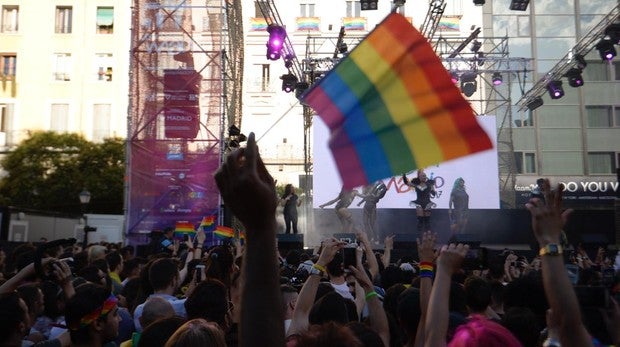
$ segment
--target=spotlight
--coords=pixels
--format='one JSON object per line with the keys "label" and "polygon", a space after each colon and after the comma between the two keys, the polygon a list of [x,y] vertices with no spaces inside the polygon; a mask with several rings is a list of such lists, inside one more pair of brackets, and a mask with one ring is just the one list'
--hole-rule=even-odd
{"label": "spotlight", "polygon": [[285,68],[290,69],[292,67],[293,63],[293,56],[290,54],[289,54],[284,57]]}
{"label": "spotlight", "polygon": [[544,104],[543,99],[540,97],[536,97],[534,98],[526,104],[526,107],[531,111],[532,111],[541,106]]}
{"label": "spotlight", "polygon": [[454,72],[450,72],[451,78],[452,83],[456,84],[459,80],[459,78],[458,73],[453,71]]}
{"label": "spotlight", "polygon": [[484,53],[480,51],[478,51],[477,54],[477,58],[476,58],[478,66],[483,66],[485,62]]}
{"label": "spotlight", "polygon": [[498,86],[502,84],[503,82],[503,77],[500,72],[494,72],[492,76],[492,79],[493,85]]}
{"label": "spotlight", "polygon": [[482,43],[480,41],[476,40],[474,40],[471,47],[471,51],[474,52],[478,52],[480,49],[482,45]]}
{"label": "spotlight", "polygon": [[603,60],[607,60],[609,61],[613,59],[617,54],[612,41],[608,39],[603,39],[595,46],[598,51],[600,55]]}
{"label": "spotlight", "polygon": [[377,10],[378,6],[378,1],[376,0],[360,0],[361,6],[361,10]]}
{"label": "spotlight", "polygon": [[527,8],[530,0],[511,0],[511,3],[509,9],[511,10],[526,11]]}
{"label": "spotlight", "polygon": [[572,68],[567,71],[565,75],[568,79],[569,85],[572,87],[579,87],[583,86],[584,82],[581,74],[581,70],[577,68]]}
{"label": "spotlight", "polygon": [[296,76],[290,73],[286,74],[285,74],[280,77],[282,80],[282,90],[288,93],[292,92],[294,90],[298,80]]}
{"label": "spotlight", "polygon": [[461,79],[461,85],[460,83],[462,93],[466,96],[470,97],[476,92],[477,88],[477,82],[476,80],[477,76],[476,72],[466,72],[461,75],[460,81]]}
{"label": "spotlight", "polygon": [[295,86],[295,95],[298,100],[309,87],[309,83],[305,82],[301,81],[303,82],[298,82]]}
{"label": "spotlight", "polygon": [[620,23],[613,23],[608,26],[605,30],[605,34],[609,36],[610,40],[615,44],[619,44],[620,46]]}
{"label": "spotlight", "polygon": [[485,4],[485,0],[473,0],[474,5],[477,6],[483,6]]}
{"label": "spotlight", "polygon": [[577,54],[573,56],[576,63],[578,69],[583,71],[583,69],[585,69],[587,65],[587,63],[583,55]]}
{"label": "spotlight", "polygon": [[269,34],[269,38],[267,44],[267,59],[272,60],[277,60],[280,58],[286,36],[286,31],[283,27],[278,25],[270,24],[267,29]]}
{"label": "spotlight", "polygon": [[551,98],[554,99],[559,99],[563,97],[564,95],[564,91],[562,87],[562,81],[558,80],[553,80],[548,82],[546,87],[548,91]]}

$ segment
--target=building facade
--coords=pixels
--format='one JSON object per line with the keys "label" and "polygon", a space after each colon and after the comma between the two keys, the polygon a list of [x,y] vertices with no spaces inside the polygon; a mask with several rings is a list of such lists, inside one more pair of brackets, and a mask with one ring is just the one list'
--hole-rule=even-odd
{"label": "building facade", "polygon": [[34,131],[78,132],[90,141],[100,141],[108,137],[126,137],[127,121],[130,21],[131,12],[129,4],[111,0],[24,1],[10,0],[0,0],[0,117],[0,150],[9,150]]}

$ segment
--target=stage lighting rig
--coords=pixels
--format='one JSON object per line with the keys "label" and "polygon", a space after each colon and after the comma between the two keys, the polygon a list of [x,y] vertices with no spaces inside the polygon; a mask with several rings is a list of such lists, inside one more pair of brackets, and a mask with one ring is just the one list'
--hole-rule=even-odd
{"label": "stage lighting rig", "polygon": [[530,0],[511,0],[511,3],[509,9],[511,10],[526,11],[527,8],[529,4]]}
{"label": "stage lighting rig", "polygon": [[272,60],[277,60],[280,58],[286,37],[286,30],[281,26],[272,24],[268,26],[267,30],[269,34],[269,38],[267,44],[267,59]]}
{"label": "stage lighting rig", "polygon": [[572,68],[567,71],[565,75],[567,78],[570,86],[573,87],[579,87],[583,86],[584,82],[583,78],[581,74],[581,70],[577,68]]}
{"label": "stage lighting rig", "polygon": [[361,10],[377,10],[378,8],[378,0],[360,0],[361,8]]}
{"label": "stage lighting rig", "polygon": [[474,5],[477,6],[483,6],[485,4],[485,0],[473,0]]}
{"label": "stage lighting rig", "polygon": [[461,90],[462,92],[465,96],[470,97],[476,92],[477,88],[477,73],[472,71],[469,71],[464,73],[460,76],[461,84],[460,82]]}
{"label": "stage lighting rig", "polygon": [[583,55],[579,54],[574,55],[574,59],[576,63],[577,68],[582,71],[587,67],[587,63]]}
{"label": "stage lighting rig", "polygon": [[562,81],[558,80],[552,80],[547,83],[546,87],[548,91],[551,98],[554,99],[559,99],[563,97],[565,93],[564,92],[562,85]]}
{"label": "stage lighting rig", "polygon": [[598,42],[596,46],[595,46],[599,53],[602,59],[605,60],[609,61],[613,59],[617,54],[614,44],[611,40],[607,39],[602,39],[602,40]]}
{"label": "stage lighting rig", "polygon": [[503,77],[501,73],[499,72],[494,72],[492,76],[492,79],[493,85],[498,86],[502,84],[503,82]]}
{"label": "stage lighting rig", "polygon": [[526,104],[526,107],[531,111],[532,111],[538,108],[544,104],[543,99],[540,97],[536,97],[534,98]]}
{"label": "stage lighting rig", "polygon": [[298,81],[297,77],[291,73],[289,72],[288,74],[284,74],[279,78],[282,79],[282,90],[288,93],[292,92],[295,88]]}

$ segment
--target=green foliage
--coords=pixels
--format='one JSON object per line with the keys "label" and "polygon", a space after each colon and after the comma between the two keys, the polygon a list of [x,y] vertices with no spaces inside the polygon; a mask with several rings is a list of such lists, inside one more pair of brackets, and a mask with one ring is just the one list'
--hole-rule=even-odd
{"label": "green foliage", "polygon": [[0,181],[0,204],[19,208],[70,213],[75,214],[82,213],[78,195],[85,188],[91,192],[91,201],[84,212],[122,214],[123,208],[124,175],[125,169],[125,147],[123,139],[108,139],[101,143],[93,143],[76,134],[60,134],[52,132],[36,132],[0,161],[5,176]]}

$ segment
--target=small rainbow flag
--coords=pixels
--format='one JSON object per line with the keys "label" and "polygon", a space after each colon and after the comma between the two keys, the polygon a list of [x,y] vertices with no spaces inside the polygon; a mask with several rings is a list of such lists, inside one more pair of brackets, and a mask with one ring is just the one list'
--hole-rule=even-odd
{"label": "small rainbow flag", "polygon": [[343,20],[343,25],[345,28],[345,30],[365,30],[367,19],[364,17],[344,17]]}
{"label": "small rainbow flag", "polygon": [[302,30],[313,31],[319,31],[320,19],[319,17],[297,17],[296,20],[296,27],[298,31],[304,31]]}
{"label": "small rainbow flag", "polygon": [[265,19],[266,18],[258,17],[252,17],[254,18],[250,18],[250,31],[266,31],[267,29],[267,23]]}
{"label": "small rainbow flag", "polygon": [[201,227],[203,231],[213,231],[215,227],[215,222],[216,216],[214,215],[210,215],[212,216],[204,216],[199,226],[200,229]]}
{"label": "small rainbow flag", "polygon": [[312,107],[327,125],[331,133],[329,145],[338,168],[345,189],[349,189],[445,161],[492,148],[492,142],[478,123],[471,107],[451,80],[450,76],[426,39],[400,14],[392,13],[326,75],[302,96],[302,101]]}
{"label": "small rainbow flag", "polygon": [[223,239],[227,238],[231,238],[234,237],[234,231],[232,228],[224,226],[218,225],[215,229],[214,234],[218,237]]}
{"label": "small rainbow flag", "polygon": [[185,235],[194,235],[195,231],[193,223],[192,223],[188,221],[177,221],[175,226],[174,237],[177,238],[181,238]]}
{"label": "small rainbow flag", "polygon": [[437,29],[441,31],[458,32],[460,31],[460,23],[461,17],[459,16],[443,16],[440,20]]}

